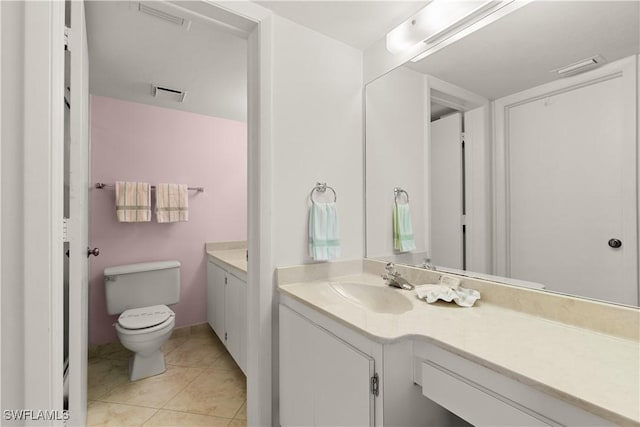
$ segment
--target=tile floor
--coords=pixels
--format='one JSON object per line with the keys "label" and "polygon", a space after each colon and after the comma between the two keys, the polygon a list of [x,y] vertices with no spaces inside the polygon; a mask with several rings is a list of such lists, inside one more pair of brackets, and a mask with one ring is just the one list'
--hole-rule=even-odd
{"label": "tile floor", "polygon": [[118,343],[102,345],[91,350],[88,365],[88,426],[223,426],[235,427],[246,426],[246,378],[210,327],[206,324],[189,328],[177,329],[163,347],[167,369],[163,374],[134,382],[128,380],[128,360],[131,353]]}

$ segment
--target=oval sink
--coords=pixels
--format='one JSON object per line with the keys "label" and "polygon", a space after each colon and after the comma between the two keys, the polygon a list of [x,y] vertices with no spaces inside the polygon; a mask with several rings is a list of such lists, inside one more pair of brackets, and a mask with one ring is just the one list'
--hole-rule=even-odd
{"label": "oval sink", "polygon": [[333,282],[329,284],[333,290],[352,303],[378,313],[399,314],[406,312],[412,309],[412,304],[405,296],[401,294],[402,291],[385,287],[375,286],[362,283],[350,282]]}

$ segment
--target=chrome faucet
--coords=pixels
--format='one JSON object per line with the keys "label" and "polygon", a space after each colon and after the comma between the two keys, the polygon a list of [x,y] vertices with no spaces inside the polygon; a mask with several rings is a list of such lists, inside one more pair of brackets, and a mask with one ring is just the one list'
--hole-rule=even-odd
{"label": "chrome faucet", "polygon": [[436,271],[436,268],[434,264],[433,265],[429,257],[425,257],[420,267],[424,269]]}
{"label": "chrome faucet", "polygon": [[396,271],[393,263],[389,262],[386,266],[385,269],[387,273],[383,274],[382,277],[385,281],[387,285],[401,289],[408,290],[412,290],[416,287],[409,283],[406,279],[402,277],[400,273]]}

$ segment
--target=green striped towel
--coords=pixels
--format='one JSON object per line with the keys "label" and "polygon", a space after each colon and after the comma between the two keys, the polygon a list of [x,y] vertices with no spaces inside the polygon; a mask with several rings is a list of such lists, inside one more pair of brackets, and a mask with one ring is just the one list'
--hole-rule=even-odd
{"label": "green striped towel", "polygon": [[401,252],[407,252],[416,249],[414,238],[410,209],[408,203],[402,204],[394,203],[393,218],[394,250]]}

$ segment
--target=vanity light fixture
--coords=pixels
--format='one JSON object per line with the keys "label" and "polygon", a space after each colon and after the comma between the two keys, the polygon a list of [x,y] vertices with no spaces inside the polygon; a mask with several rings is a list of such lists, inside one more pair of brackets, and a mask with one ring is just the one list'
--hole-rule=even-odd
{"label": "vanity light fixture", "polygon": [[386,37],[386,48],[392,53],[396,54],[407,50],[422,42],[430,44],[442,39],[448,35],[458,31],[474,22],[485,12],[504,2],[500,1],[474,0],[462,1],[433,0],[413,16],[388,33]]}
{"label": "vanity light fixture", "polygon": [[578,74],[585,71],[595,68],[601,65],[607,61],[600,55],[595,55],[595,56],[581,60],[571,64],[551,71],[556,73],[562,77],[567,77]]}

